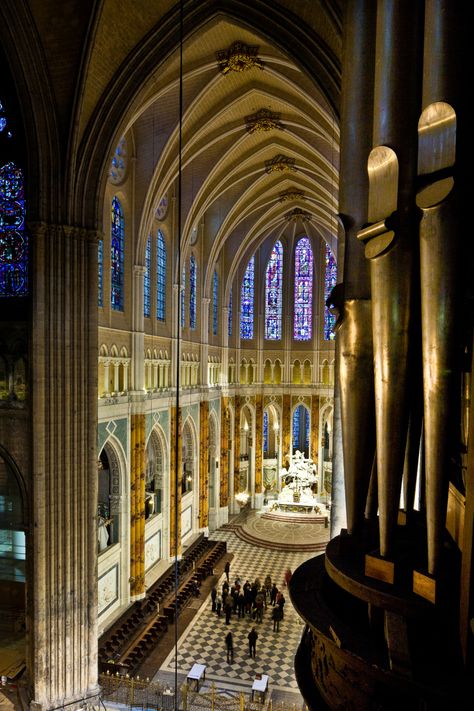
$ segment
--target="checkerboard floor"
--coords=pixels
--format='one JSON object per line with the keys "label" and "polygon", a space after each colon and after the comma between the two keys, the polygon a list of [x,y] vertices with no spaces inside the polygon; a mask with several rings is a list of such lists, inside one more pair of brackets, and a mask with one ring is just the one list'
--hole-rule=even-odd
{"label": "checkerboard floor", "polygon": [[[178,642],[177,666],[179,673],[185,676],[194,663],[206,664],[206,686],[213,682],[217,688],[249,691],[257,673],[269,674],[269,691],[291,692],[300,695],[295,678],[293,660],[304,629],[304,623],[293,608],[287,590],[283,587],[284,573],[287,568],[294,570],[307,559],[313,557],[315,553],[277,551],[253,546],[237,538],[231,530],[220,529],[211,534],[212,540],[226,540],[228,552],[233,553],[230,572],[231,583],[238,576],[244,584],[247,579],[251,582],[258,576],[262,582],[268,573],[285,594],[284,618],[280,623],[280,632],[274,632],[271,616],[272,607],[268,604],[261,623],[257,623],[247,615],[240,619],[234,613],[228,626],[225,622],[225,615],[217,616],[211,609],[210,595],[203,603],[199,611]],[[173,650],[154,678],[164,680],[175,668],[175,651]],[[254,625],[258,634],[255,660],[249,657],[247,634]],[[234,635],[234,661],[231,665],[227,663],[225,637],[230,629]],[[222,575],[217,584],[220,591],[226,575]]]}

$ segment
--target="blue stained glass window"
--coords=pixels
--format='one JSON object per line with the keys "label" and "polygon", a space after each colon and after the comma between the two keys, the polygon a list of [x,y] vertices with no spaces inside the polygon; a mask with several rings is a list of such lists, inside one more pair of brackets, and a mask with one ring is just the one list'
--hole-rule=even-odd
{"label": "blue stained glass window", "polygon": [[112,198],[111,215],[111,305],[113,310],[123,311],[124,301],[124,219],[121,204],[117,197]]}
{"label": "blue stained glass window", "polygon": [[12,161],[3,165],[0,169],[0,297],[16,297],[28,295],[28,237],[25,231],[25,206],[23,173]]}
{"label": "blue stained glass window", "polygon": [[189,279],[190,283],[189,296],[189,324],[191,329],[196,329],[196,296],[197,274],[197,269],[196,260],[193,254],[190,256],[189,271]]}
{"label": "blue stained glass window", "polygon": [[183,265],[182,271],[182,275],[181,292],[180,291],[181,299],[181,327],[184,328],[185,324],[185,302],[186,280],[186,265]]}
{"label": "blue stained glass window", "polygon": [[103,240],[99,238],[98,243],[98,306],[103,308]]}
{"label": "blue stained glass window", "polygon": [[304,405],[300,405],[294,410],[292,424],[292,433],[293,439],[292,450],[294,454],[298,450],[303,453],[307,458],[309,455],[309,448],[310,426],[309,413],[307,409]]}
{"label": "blue stained glass window", "polygon": [[[325,264],[325,285],[324,296],[325,302],[336,283],[337,273],[337,264],[333,254],[328,245],[326,243]],[[325,306],[324,319],[324,340],[334,340],[335,336],[334,329],[336,318],[330,311],[327,306]]]}
{"label": "blue stained glass window", "polygon": [[253,255],[247,266],[242,283],[241,292],[241,308],[240,331],[241,339],[248,340],[253,338],[254,324],[254,264],[255,260]]}
{"label": "blue stained glass window", "polygon": [[157,314],[157,319],[161,321],[165,321],[166,313],[166,280],[167,258],[165,241],[161,230],[158,230],[157,237]]}
{"label": "blue stained glass window", "polygon": [[313,256],[310,241],[307,237],[303,237],[298,241],[295,251],[295,269],[294,292],[294,339],[303,341],[312,339],[312,306],[313,284]]}
{"label": "blue stained glass window", "polygon": [[264,453],[268,453],[268,411],[264,409],[263,416],[263,449]]}
{"label": "blue stained glass window", "polygon": [[144,317],[150,317],[151,313],[151,236],[149,236],[146,243],[145,262],[144,287]]}
{"label": "blue stained glass window", "polygon": [[229,337],[232,336],[233,316],[233,292],[231,288],[229,300],[228,317],[228,333]]}
{"label": "blue stained glass window", "polygon": [[283,246],[281,242],[277,241],[272,251],[266,270],[265,305],[265,338],[268,340],[281,340],[282,304],[282,288],[283,266]]}
{"label": "blue stained glass window", "polygon": [[217,335],[218,329],[218,278],[217,271],[214,271],[213,280],[213,335]]}

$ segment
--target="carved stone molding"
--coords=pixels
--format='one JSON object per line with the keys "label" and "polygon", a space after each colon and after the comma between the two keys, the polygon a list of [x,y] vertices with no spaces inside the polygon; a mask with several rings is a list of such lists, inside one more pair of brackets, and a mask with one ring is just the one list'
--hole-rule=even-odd
{"label": "carved stone molding", "polygon": [[291,221],[301,220],[310,221],[312,218],[311,214],[299,208],[296,208],[290,212],[286,214],[286,220]]}

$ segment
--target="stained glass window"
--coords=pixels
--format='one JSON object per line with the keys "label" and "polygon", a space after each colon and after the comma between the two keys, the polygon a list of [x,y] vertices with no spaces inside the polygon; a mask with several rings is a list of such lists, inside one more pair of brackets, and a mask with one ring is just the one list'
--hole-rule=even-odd
{"label": "stained glass window", "polygon": [[186,280],[186,266],[184,263],[182,270],[181,294],[181,327],[184,328],[185,324],[185,302]]}
{"label": "stained glass window", "polygon": [[310,241],[307,237],[303,237],[298,241],[295,251],[295,269],[294,292],[294,339],[303,341],[312,339],[312,305],[313,283],[313,256]]}
{"label": "stained glass window", "polygon": [[[325,264],[325,285],[324,296],[325,302],[336,283],[337,273],[337,264],[332,252],[328,245],[326,243]],[[327,306],[325,306],[324,319],[324,340],[334,340],[335,336],[334,329],[336,318],[330,311]]]}
{"label": "stained glass window", "polygon": [[144,289],[144,317],[150,317],[151,313],[151,253],[151,234],[147,240],[146,246],[145,259]]}
{"label": "stained glass window", "polygon": [[28,237],[25,231],[25,205],[23,172],[12,161],[3,165],[0,169],[0,297],[16,297],[28,295]]}
{"label": "stained glass window", "polygon": [[248,340],[253,338],[254,324],[254,264],[255,260],[253,255],[247,266],[242,283],[241,292],[241,310],[240,331],[240,335],[242,339]]}
{"label": "stained glass window", "polygon": [[309,440],[310,428],[309,413],[307,409],[304,405],[300,405],[294,410],[292,424],[292,435],[293,443],[292,450],[294,454],[298,450],[304,453],[307,458],[309,455]]}
{"label": "stained glass window", "polygon": [[217,335],[218,329],[218,278],[217,271],[214,271],[213,280],[213,335]]}
{"label": "stained glass window", "polygon": [[268,453],[268,411],[264,409],[263,416],[263,449],[264,453]]}
{"label": "stained glass window", "polygon": [[231,288],[229,300],[228,317],[228,333],[229,337],[232,336],[233,316],[233,292]]}
{"label": "stained glass window", "polygon": [[281,242],[277,241],[272,251],[266,268],[265,287],[265,338],[269,340],[281,340],[282,305],[282,287],[283,265],[283,246]]}
{"label": "stained glass window", "polygon": [[196,292],[197,276],[197,272],[196,259],[192,253],[190,257],[189,270],[189,279],[190,283],[189,294],[189,324],[191,329],[196,329]]}
{"label": "stained glass window", "polygon": [[156,315],[158,320],[165,321],[166,313],[166,280],[167,258],[165,241],[161,230],[158,230],[157,235],[157,311]]}
{"label": "stained glass window", "polygon": [[112,198],[111,215],[111,305],[113,310],[123,311],[124,295],[124,219],[121,204],[117,197]]}
{"label": "stained glass window", "polygon": [[99,238],[98,243],[98,306],[103,308],[103,240]]}

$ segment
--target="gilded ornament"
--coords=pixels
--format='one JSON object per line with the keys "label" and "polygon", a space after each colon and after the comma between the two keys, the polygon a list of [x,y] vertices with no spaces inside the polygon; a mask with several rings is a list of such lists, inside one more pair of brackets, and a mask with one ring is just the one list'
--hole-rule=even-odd
{"label": "gilded ornament", "polygon": [[279,202],[283,202],[298,199],[304,199],[305,194],[303,190],[293,189],[288,189],[288,190],[281,192],[279,196]]}
{"label": "gilded ornament", "polygon": [[228,50],[221,50],[217,52],[218,67],[222,74],[226,74],[232,71],[239,72],[243,72],[255,67],[260,69],[264,69],[264,62],[257,57],[259,46],[249,46],[241,42],[235,42]]}
{"label": "gilded ornament", "polygon": [[282,154],[278,154],[272,159],[265,162],[265,173],[280,172],[296,172],[295,159]]}
{"label": "gilded ornament", "polygon": [[288,221],[295,221],[299,219],[309,221],[311,220],[311,214],[300,209],[300,208],[296,208],[287,214],[286,217]]}
{"label": "gilded ornament", "polygon": [[248,133],[261,132],[267,132],[274,129],[284,130],[284,127],[280,120],[281,113],[277,112],[273,112],[268,109],[262,108],[254,114],[249,116],[245,117],[246,126]]}

